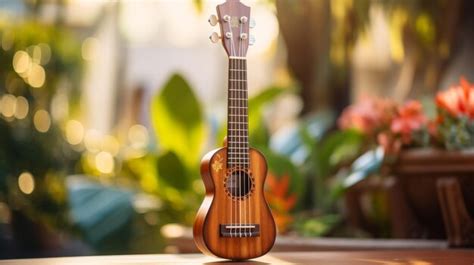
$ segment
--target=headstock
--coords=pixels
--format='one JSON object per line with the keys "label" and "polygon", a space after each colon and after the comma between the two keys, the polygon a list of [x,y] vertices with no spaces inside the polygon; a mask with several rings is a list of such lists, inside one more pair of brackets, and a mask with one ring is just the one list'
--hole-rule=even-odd
{"label": "headstock", "polygon": [[217,6],[217,15],[211,15],[208,22],[213,26],[219,24],[221,34],[214,32],[210,37],[211,41],[215,43],[221,40],[224,47],[229,57],[246,57],[248,46],[253,44],[255,41],[254,37],[249,34],[249,30],[255,26],[255,22],[250,17],[250,7],[244,5],[238,0],[226,0],[226,2]]}

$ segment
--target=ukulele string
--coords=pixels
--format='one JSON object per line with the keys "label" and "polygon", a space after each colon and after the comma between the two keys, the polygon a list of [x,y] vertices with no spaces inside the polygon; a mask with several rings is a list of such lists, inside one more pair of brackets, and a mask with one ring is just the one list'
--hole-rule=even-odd
{"label": "ukulele string", "polygon": [[[244,90],[244,98],[245,116],[245,143],[245,148],[246,156],[245,165],[248,171],[250,172],[250,155],[248,135],[248,94],[247,71],[247,62],[245,59],[243,63],[244,65],[244,70],[243,75],[244,75],[243,79],[246,80],[243,82]],[[250,173],[248,175],[246,178],[246,188],[248,192],[248,197],[247,195],[246,202],[249,207],[246,208],[248,212],[247,215],[248,219],[247,221],[247,225],[251,225],[251,205],[250,201],[251,191],[251,185],[252,185]],[[253,230],[248,229],[249,235],[250,237]],[[247,41],[248,46],[248,36],[247,39],[241,41]]]}
{"label": "ukulele string", "polygon": [[[243,192],[245,192],[246,179],[245,172],[246,168],[245,163],[245,148],[243,139],[245,135],[245,116],[244,118],[245,112],[244,106],[243,89],[244,89],[243,84],[243,74],[242,70],[243,70],[242,64],[243,60],[240,59],[238,60],[239,64],[238,78],[239,94],[239,108],[240,106],[242,116],[240,118],[239,128],[241,128],[239,140],[239,145],[243,151],[241,155],[241,164],[242,169],[239,173],[240,176],[239,187],[241,189],[240,194],[240,203],[245,199],[245,194],[242,194],[242,176],[244,179],[244,185]],[[241,34],[242,36],[242,22],[238,24],[240,24],[239,42],[239,57],[243,57],[243,48]],[[244,225],[246,225],[246,201],[244,201],[244,214],[243,212],[244,220]],[[244,230],[244,237],[247,237],[246,231],[247,233],[246,227]]]}
{"label": "ukulele string", "polygon": [[[238,114],[239,112],[238,121],[238,137],[237,144],[239,161],[238,182],[238,191],[239,197],[238,195],[239,213],[239,237],[242,237],[242,186],[241,188],[242,180],[242,159],[241,148],[242,120],[242,116],[241,100],[240,71],[238,71],[236,80],[237,84],[237,89],[238,97],[237,95],[238,108]],[[239,33],[239,46],[237,63],[237,69],[241,69],[240,63],[241,63],[240,57],[241,55],[241,47],[242,47]]]}
{"label": "ukulele string", "polygon": [[[236,56],[236,53],[232,31],[230,19],[228,22],[229,31],[231,34],[230,38],[231,44],[231,48],[230,46],[231,52],[231,56]],[[235,223],[234,219],[232,216],[235,209],[235,218],[237,218],[237,208],[234,202],[234,200],[231,196],[231,223]],[[234,166],[235,166],[236,157],[235,156],[236,147],[234,146],[234,150],[231,149],[232,168]],[[236,131],[231,131],[231,135],[234,139],[230,141],[229,147],[232,145],[235,145],[235,135]],[[232,189],[235,189],[235,182],[233,178],[233,174],[232,173],[229,177],[231,180]],[[233,69],[234,65],[232,58],[230,61],[230,68]],[[232,233],[233,229],[230,229],[230,231],[231,237],[236,236],[237,236],[236,233]],[[230,112],[235,114],[236,110],[235,108],[230,108]],[[235,82],[231,80],[230,81],[230,88],[233,89],[232,82]],[[234,94],[235,96],[235,91],[231,90],[231,95]],[[235,128],[233,128],[229,123],[229,127],[230,127],[235,130]],[[232,102],[233,97],[230,97]],[[228,72],[231,74],[232,70]],[[233,109],[234,111],[231,110]],[[237,111],[238,113],[238,108]]]}

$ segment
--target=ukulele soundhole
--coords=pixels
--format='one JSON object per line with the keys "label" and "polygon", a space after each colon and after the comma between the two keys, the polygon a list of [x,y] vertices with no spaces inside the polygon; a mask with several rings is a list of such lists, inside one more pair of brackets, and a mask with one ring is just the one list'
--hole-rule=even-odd
{"label": "ukulele soundhole", "polygon": [[253,189],[254,185],[252,177],[246,171],[242,170],[234,170],[231,174],[227,176],[224,185],[229,196],[235,199],[244,199],[250,195]]}

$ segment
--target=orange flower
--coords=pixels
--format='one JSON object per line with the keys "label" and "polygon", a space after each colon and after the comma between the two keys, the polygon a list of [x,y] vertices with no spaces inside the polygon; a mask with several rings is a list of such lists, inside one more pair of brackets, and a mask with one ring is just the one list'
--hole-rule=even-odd
{"label": "orange flower", "polygon": [[289,194],[289,175],[284,175],[278,179],[272,174],[268,174],[266,184],[265,196],[272,210],[276,224],[280,233],[284,233],[293,220],[293,218],[290,214],[290,212],[294,207],[296,203],[296,198],[295,194]]}
{"label": "orange flower", "polygon": [[468,81],[463,78],[461,78],[459,85],[453,86],[448,89],[444,91],[438,92],[436,99],[436,103],[439,108],[444,110],[454,117],[465,116],[474,119],[474,85],[470,84]]}
{"label": "orange flower", "polygon": [[400,134],[403,144],[410,144],[412,139],[412,133],[419,130],[427,123],[427,119],[423,112],[421,103],[417,101],[410,101],[398,108],[398,115],[393,119],[390,127],[392,132],[395,134]]}

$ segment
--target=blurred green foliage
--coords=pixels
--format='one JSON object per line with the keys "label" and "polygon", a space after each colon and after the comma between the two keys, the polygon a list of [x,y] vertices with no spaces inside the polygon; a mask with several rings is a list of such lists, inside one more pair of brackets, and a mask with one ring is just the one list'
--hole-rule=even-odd
{"label": "blurred green foliage", "polygon": [[[80,46],[76,38],[63,29],[30,21],[19,23],[12,23],[5,21],[0,21],[0,35],[2,52],[0,52],[0,97],[10,97],[18,102],[21,97],[26,99],[27,115],[7,115],[4,108],[0,120],[0,200],[5,201],[12,207],[33,219],[45,221],[47,224],[58,227],[66,227],[68,223],[66,195],[64,184],[64,176],[73,171],[74,165],[78,158],[78,154],[74,151],[64,139],[59,128],[65,117],[69,114],[66,108],[59,117],[52,116],[53,101],[57,95],[58,90],[62,89],[62,93],[66,95],[65,101],[73,110],[79,99],[79,90],[77,85],[82,69],[82,61],[80,53]],[[20,53],[31,62],[30,67],[34,64],[45,72],[44,81],[36,82],[34,87],[30,85],[32,78],[28,72],[22,73],[16,72],[14,66],[14,57]],[[20,191],[18,176],[24,172],[29,172],[34,178],[34,193],[26,194]],[[45,131],[40,131],[34,121],[34,117],[38,110],[46,111],[50,124]],[[6,108],[7,104],[0,107]]]}

